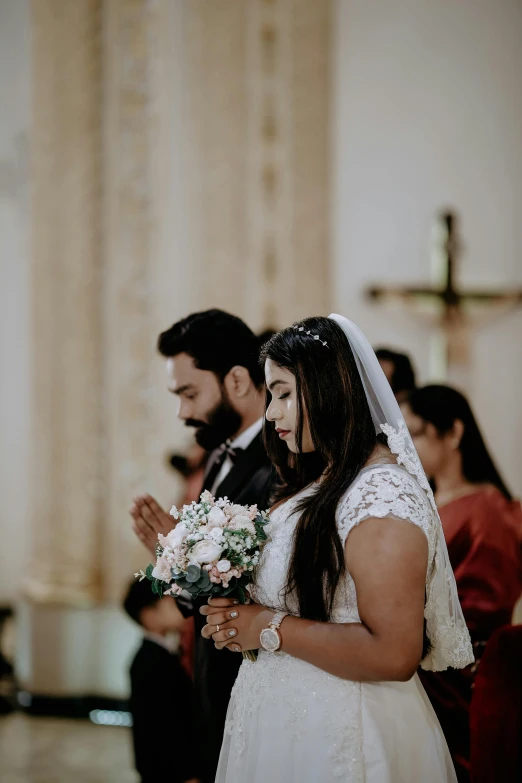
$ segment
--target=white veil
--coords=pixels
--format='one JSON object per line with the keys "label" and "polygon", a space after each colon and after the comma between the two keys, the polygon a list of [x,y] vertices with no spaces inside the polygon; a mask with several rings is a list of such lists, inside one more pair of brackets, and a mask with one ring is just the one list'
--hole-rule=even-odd
{"label": "white veil", "polygon": [[394,395],[370,343],[360,329],[352,322],[340,315],[332,314],[328,316],[339,325],[345,334],[357,364],[377,433],[385,433],[389,447],[399,463],[412,475],[427,494],[433,511],[433,523],[438,527],[438,533],[433,564],[427,578],[425,616],[427,634],[432,648],[420,665],[425,669],[439,671],[449,667],[462,668],[473,662],[474,658],[471,642],[458,597],[456,585],[440,520],[432,491]]}

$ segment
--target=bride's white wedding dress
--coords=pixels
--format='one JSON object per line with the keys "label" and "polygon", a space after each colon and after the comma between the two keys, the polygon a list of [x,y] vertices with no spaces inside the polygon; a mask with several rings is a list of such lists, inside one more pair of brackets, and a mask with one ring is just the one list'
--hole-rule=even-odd
{"label": "bride's white wedding dress", "polygon": [[[442,783],[456,780],[452,762],[439,724],[417,676],[407,682],[361,683],[340,679],[283,652],[271,653],[260,651],[257,663],[244,662],[232,692],[216,783],[325,783],[329,781],[347,781],[354,783]],[[438,521],[427,495],[410,473],[397,465],[374,465],[362,471],[339,505],[337,516],[338,528],[343,545],[353,527],[369,517],[394,517],[407,520],[421,528],[427,536],[429,547],[428,576],[437,552]],[[252,594],[257,602],[275,609],[284,608],[283,595],[298,515],[295,510],[300,498],[315,490],[313,485],[279,506],[273,513],[268,531],[270,538],[263,551]],[[337,591],[332,623],[360,622],[355,585],[347,573]],[[297,608],[290,602],[290,609],[297,615]]]}

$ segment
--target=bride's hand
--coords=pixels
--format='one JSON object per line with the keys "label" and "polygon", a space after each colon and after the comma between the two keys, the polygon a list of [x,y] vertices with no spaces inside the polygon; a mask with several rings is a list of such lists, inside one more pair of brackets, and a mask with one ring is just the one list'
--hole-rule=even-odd
{"label": "bride's hand", "polygon": [[241,605],[229,598],[211,598],[208,603],[200,609],[201,614],[207,617],[207,623],[201,631],[203,638],[212,638],[217,649],[226,648],[233,652],[239,652],[258,649],[260,645],[259,637],[262,630],[268,626],[273,615],[273,611],[257,604]]}

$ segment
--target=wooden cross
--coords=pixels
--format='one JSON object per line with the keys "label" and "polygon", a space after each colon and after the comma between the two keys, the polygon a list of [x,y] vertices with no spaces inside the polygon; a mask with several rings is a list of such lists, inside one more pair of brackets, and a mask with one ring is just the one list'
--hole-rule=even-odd
{"label": "wooden cross", "polygon": [[453,212],[447,211],[440,214],[440,224],[443,234],[442,246],[439,250],[436,272],[436,282],[434,286],[402,287],[370,287],[366,292],[372,300],[387,301],[399,301],[422,311],[435,312],[437,317],[437,331],[433,339],[431,369],[432,380],[451,381],[462,387],[466,386],[469,374],[469,314],[473,306],[495,305],[503,310],[509,307],[522,304],[522,290],[489,291],[485,290],[459,290],[455,280],[455,270],[459,247],[459,243],[456,229],[457,219]]}

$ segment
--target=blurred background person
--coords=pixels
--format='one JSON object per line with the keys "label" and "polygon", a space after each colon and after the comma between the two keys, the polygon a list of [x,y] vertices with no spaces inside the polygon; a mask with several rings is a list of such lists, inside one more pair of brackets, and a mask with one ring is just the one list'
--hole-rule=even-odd
{"label": "blurred background person", "polygon": [[421,671],[420,676],[440,720],[454,761],[459,781],[469,781],[469,711],[474,675],[488,639],[496,629],[511,622],[514,608],[522,592],[522,514],[520,502],[514,501],[489,452],[468,401],[459,391],[444,385],[430,385],[412,392],[402,407],[406,421],[425,471],[433,485],[464,615],[474,643],[476,663],[463,671],[451,670],[439,673]]}
{"label": "blurred background person", "polygon": [[197,783],[197,759],[201,754],[195,751],[193,730],[190,717],[193,706],[193,685],[180,660],[180,634],[184,625],[184,619],[172,597],[161,598],[152,593],[150,582],[146,580],[132,582],[124,602],[124,610],[143,630],[143,640],[133,659],[130,669],[130,709],[133,720],[132,730],[135,765],[142,783],[157,783],[161,780],[167,780],[172,783]]}
{"label": "blurred background person", "polygon": [[398,352],[390,349],[381,347],[374,350],[382,368],[399,403],[405,400],[410,392],[414,389],[416,385],[415,372],[411,360],[407,354]]}
{"label": "blurred background person", "polygon": [[0,606],[0,715],[6,715],[11,713],[15,708],[15,698],[16,682],[14,676],[14,666],[4,653],[4,647],[5,643],[4,638],[5,629],[8,623],[12,623],[13,610],[9,607],[5,607]]}

